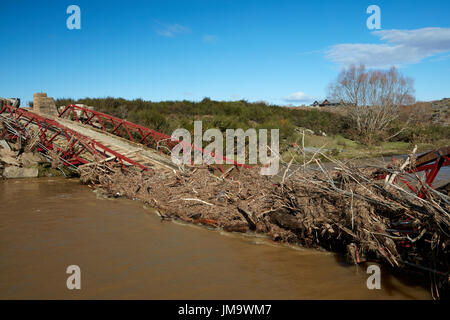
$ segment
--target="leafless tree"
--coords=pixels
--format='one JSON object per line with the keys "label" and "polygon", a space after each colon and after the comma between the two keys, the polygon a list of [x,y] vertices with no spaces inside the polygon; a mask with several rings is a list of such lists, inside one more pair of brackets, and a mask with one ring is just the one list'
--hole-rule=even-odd
{"label": "leafless tree", "polygon": [[410,104],[415,102],[414,94],[413,79],[404,76],[393,66],[390,70],[367,70],[363,64],[358,67],[353,65],[348,68],[341,71],[336,80],[329,86],[329,94],[330,98],[340,102],[346,107],[347,113],[354,123],[358,133],[366,137],[370,142],[372,136],[378,133],[385,131],[390,123],[398,117],[399,113],[399,106]]}

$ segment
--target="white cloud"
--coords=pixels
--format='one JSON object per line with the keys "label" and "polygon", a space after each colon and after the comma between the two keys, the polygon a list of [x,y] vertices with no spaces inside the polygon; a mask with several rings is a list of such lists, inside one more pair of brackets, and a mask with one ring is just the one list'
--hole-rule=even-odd
{"label": "white cloud", "polygon": [[190,28],[179,24],[164,24],[157,22],[157,26],[155,28],[156,33],[159,35],[167,37],[174,37],[178,34],[190,33]]}
{"label": "white cloud", "polygon": [[301,91],[290,94],[282,99],[288,102],[306,102],[311,101],[314,99]]}
{"label": "white cloud", "polygon": [[338,44],[331,47],[326,53],[326,57],[330,60],[338,64],[343,66],[362,63],[371,68],[387,68],[394,66],[417,63],[426,58],[442,53],[450,51],[450,28],[424,28],[413,30],[384,30],[371,32],[386,43],[378,44]]}
{"label": "white cloud", "polygon": [[202,39],[204,43],[212,44],[216,44],[216,43],[218,39],[218,37],[214,35],[212,35],[204,34]]}
{"label": "white cloud", "polygon": [[434,52],[442,52],[450,50],[450,28],[437,28],[425,28],[413,30],[388,30],[374,31],[373,34],[380,36],[381,40],[385,40],[388,42],[406,46],[419,48],[423,50],[431,50]]}

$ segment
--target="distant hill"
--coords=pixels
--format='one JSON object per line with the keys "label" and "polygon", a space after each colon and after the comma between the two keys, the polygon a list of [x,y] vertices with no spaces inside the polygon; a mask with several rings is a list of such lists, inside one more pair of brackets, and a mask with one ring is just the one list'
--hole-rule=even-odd
{"label": "distant hill", "polygon": [[431,108],[433,113],[432,118],[432,122],[442,124],[448,126],[450,123],[450,98],[445,98],[440,100],[431,102]]}
{"label": "distant hill", "polygon": [[79,103],[95,107],[95,109],[154,129],[169,135],[177,128],[184,128],[193,131],[193,120],[202,120],[204,129],[217,128],[221,130],[241,128],[245,130],[251,128],[262,129],[279,128],[281,143],[290,143],[296,141],[296,127],[310,128],[315,131],[321,131],[330,134],[340,134],[345,136],[348,125],[347,120],[339,114],[333,114],[316,110],[294,110],[274,105],[268,105],[262,102],[251,103],[244,100],[236,101],[217,101],[206,98],[199,102],[187,101],[163,101],[159,102],[145,101],[141,99],[130,100],[109,97],[105,98],[88,98],[75,100],[69,98],[56,100],[57,106],[67,105],[73,103]]}
{"label": "distant hill", "polygon": [[446,108],[446,109],[450,108],[450,98],[444,98],[440,100],[431,101],[432,106],[436,108]]}
{"label": "distant hill", "polygon": [[[345,107],[283,107],[259,102],[251,103],[244,100],[236,101],[217,101],[206,98],[199,102],[187,101],[167,101],[153,102],[140,99],[130,100],[108,97],[106,98],[87,98],[75,100],[70,98],[56,99],[56,106],[64,106],[77,103],[95,107],[98,111],[107,113],[156,130],[169,135],[177,128],[184,128],[193,132],[194,120],[202,120],[204,130],[211,128],[219,128],[223,133],[227,129],[234,129],[241,128],[245,130],[250,128],[261,129],[267,129],[276,128],[280,130],[280,148],[299,142],[299,128],[306,128],[318,133],[323,132],[329,137],[335,136],[356,141],[362,141],[360,134],[355,130],[355,126],[346,115]],[[383,133],[380,141],[387,137],[392,137],[389,142],[426,143],[436,143],[444,139],[450,140],[450,129],[448,115],[449,98],[438,101],[428,102],[420,102],[413,105],[402,107],[399,121],[394,121],[388,131]]]}
{"label": "distant hill", "polygon": [[418,102],[412,105],[404,106],[400,107],[400,118],[405,121],[409,119],[413,121],[425,123],[429,122],[429,123],[441,125],[448,126],[450,125],[450,98],[442,98],[444,99],[425,102]]}

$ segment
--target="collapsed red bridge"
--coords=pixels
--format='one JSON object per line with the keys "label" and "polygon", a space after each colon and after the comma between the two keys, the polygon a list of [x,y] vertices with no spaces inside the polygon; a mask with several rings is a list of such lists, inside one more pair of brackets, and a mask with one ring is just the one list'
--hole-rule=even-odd
{"label": "collapsed red bridge", "polygon": [[[130,158],[124,153],[117,152],[93,138],[73,130],[53,119],[30,111],[23,108],[18,108],[7,105],[0,110],[0,115],[5,114],[10,118],[15,120],[17,125],[16,129],[25,135],[25,130],[31,125],[37,126],[40,140],[45,149],[56,151],[60,158],[64,159],[64,165],[79,165],[91,162],[111,160],[117,161],[124,166],[131,165],[148,171],[148,167]],[[68,105],[59,113],[57,118],[66,118],[118,136],[126,139],[132,142],[146,146],[164,153],[164,149],[171,151],[179,142],[191,150],[199,150],[203,154],[209,154],[212,159],[220,160],[217,166],[220,171],[225,172],[222,163],[230,163],[237,167],[249,167],[233,160],[208,152],[201,148],[179,141],[172,140],[170,136],[134,123],[100,112],[76,105]],[[56,137],[64,137],[66,144],[55,143]],[[81,156],[84,151],[92,155],[91,160]],[[17,139],[17,133],[9,133],[9,139]]]}

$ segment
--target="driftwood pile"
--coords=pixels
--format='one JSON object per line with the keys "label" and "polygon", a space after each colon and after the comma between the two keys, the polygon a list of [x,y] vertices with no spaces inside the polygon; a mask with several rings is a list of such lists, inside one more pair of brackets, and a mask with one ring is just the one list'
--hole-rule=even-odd
{"label": "driftwood pile", "polygon": [[[377,260],[399,269],[415,269],[425,271],[431,275],[433,297],[438,298],[440,289],[448,290],[450,231],[450,200],[448,196],[431,189],[422,183],[420,177],[406,173],[407,165],[387,168],[361,168],[330,159],[333,169],[328,171],[317,158],[313,158],[309,167],[291,163],[286,165],[277,180],[259,174],[259,168],[240,170],[230,168],[225,174],[218,174],[209,167],[181,168],[173,173],[154,171],[141,171],[103,164],[80,167],[82,181],[99,186],[108,195],[139,199],[158,209],[162,219],[179,219],[189,222],[202,224],[228,231],[265,233],[275,241],[294,243],[310,247],[319,247],[346,254],[354,263]],[[421,198],[404,188],[392,183],[398,173],[425,189],[425,199]],[[384,180],[373,179],[380,171],[389,174]]]}

